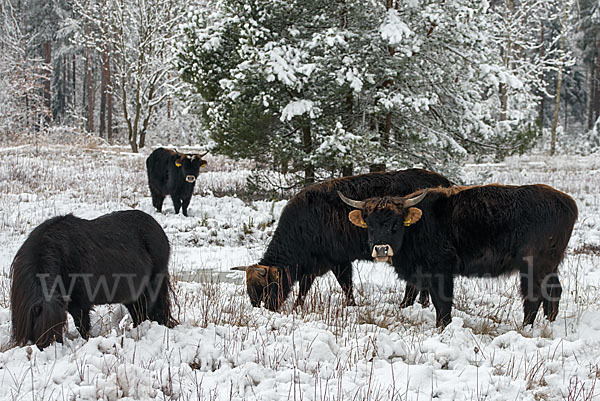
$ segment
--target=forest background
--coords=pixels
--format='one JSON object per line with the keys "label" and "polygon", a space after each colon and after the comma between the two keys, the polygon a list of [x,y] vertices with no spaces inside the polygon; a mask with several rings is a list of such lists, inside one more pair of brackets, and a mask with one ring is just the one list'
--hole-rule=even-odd
{"label": "forest background", "polygon": [[407,0],[206,0],[0,0],[0,138],[5,144],[45,135],[90,135],[110,144],[126,144],[133,153],[159,145],[196,145],[234,159],[251,159],[255,170],[248,180],[250,190],[271,196],[327,178],[377,170],[421,166],[456,178],[465,160],[495,160],[532,149],[549,153],[589,153],[600,147],[600,2],[596,0],[447,0],[429,1]]}

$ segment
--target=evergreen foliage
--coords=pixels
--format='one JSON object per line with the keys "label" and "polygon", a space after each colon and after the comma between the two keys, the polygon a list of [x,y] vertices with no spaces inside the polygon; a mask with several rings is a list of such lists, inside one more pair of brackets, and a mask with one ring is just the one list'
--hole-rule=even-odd
{"label": "evergreen foliage", "polygon": [[[527,58],[520,59],[519,68],[514,68],[516,58],[504,64],[499,46],[505,33],[497,13],[491,11],[486,2],[466,0],[447,2],[400,1],[397,8],[388,7],[380,1],[348,0],[344,1],[296,0],[262,2],[253,0],[219,0],[191,12],[182,28],[185,39],[178,48],[178,66],[183,79],[194,86],[204,99],[202,112],[218,151],[236,158],[252,158],[279,172],[299,173],[304,183],[331,175],[339,175],[341,170],[364,171],[374,164],[385,164],[389,169],[418,165],[451,174],[458,161],[470,152],[507,154],[525,149],[538,132],[534,123],[536,112],[536,91],[541,85]],[[501,113],[499,91],[503,84],[511,98]],[[539,69],[548,67],[541,62]]]}

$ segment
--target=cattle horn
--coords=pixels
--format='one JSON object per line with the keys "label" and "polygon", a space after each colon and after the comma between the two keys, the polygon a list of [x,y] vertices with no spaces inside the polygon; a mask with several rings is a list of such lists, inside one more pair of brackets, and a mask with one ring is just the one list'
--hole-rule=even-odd
{"label": "cattle horn", "polygon": [[421,194],[415,197],[407,199],[404,204],[404,208],[408,208],[416,205],[424,199],[428,192],[428,189],[425,189]]}
{"label": "cattle horn", "polygon": [[249,266],[237,266],[230,269],[231,270],[242,271],[246,271],[248,267]]}
{"label": "cattle horn", "polygon": [[358,209],[362,209],[365,203],[364,201],[359,201],[350,199],[346,197],[339,191],[337,191],[339,196],[344,203],[348,204],[348,205]]}
{"label": "cattle horn", "polygon": [[208,154],[209,152],[210,151],[206,151],[206,152],[198,156],[200,158],[201,158]]}

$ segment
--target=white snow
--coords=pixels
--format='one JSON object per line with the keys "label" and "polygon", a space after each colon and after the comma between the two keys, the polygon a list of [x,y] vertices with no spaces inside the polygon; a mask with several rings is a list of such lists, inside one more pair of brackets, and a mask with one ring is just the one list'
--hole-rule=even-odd
{"label": "white snow", "polygon": [[283,121],[289,121],[294,117],[303,115],[308,113],[311,118],[315,117],[314,109],[314,105],[313,101],[305,99],[298,99],[289,102],[282,110],[280,120]]}
{"label": "white snow", "polygon": [[[444,331],[435,328],[435,310],[417,305],[399,310],[404,286],[386,264],[355,263],[355,295],[359,306],[343,308],[340,287],[330,274],[317,280],[301,310],[291,310],[293,293],[280,314],[250,306],[242,274],[228,271],[233,266],[257,262],[268,243],[285,202],[258,201],[246,203],[234,196],[215,197],[212,193],[232,193],[241,188],[248,173],[245,166],[210,157],[208,170],[199,177],[196,196],[192,199],[189,218],[174,214],[169,198],[161,215],[152,209],[143,163],[147,154],[125,154],[114,148],[81,148],[38,145],[0,148],[0,346],[0,400],[94,399],[269,400],[293,399],[301,400],[466,400],[536,400],[591,399],[600,393],[596,386],[600,354],[600,156],[527,156],[510,158],[501,163],[465,165],[465,183],[545,183],[572,195],[578,203],[580,214],[560,275],[564,290],[557,322],[549,323],[539,316],[533,328],[520,328],[522,317],[517,277],[497,279],[457,279],[453,321]],[[34,347],[15,347],[10,344],[9,267],[16,251],[33,228],[51,216],[70,212],[89,219],[113,210],[138,208],[154,216],[167,233],[172,245],[171,266],[181,324],[171,330],[149,321],[133,329],[126,309],[118,305],[97,307],[92,316],[92,337],[86,341],[80,338],[70,318],[65,344],[54,344],[42,351]]]}
{"label": "white snow", "polygon": [[391,45],[393,46],[401,44],[405,38],[409,38],[413,33],[406,23],[400,18],[398,11],[392,8],[393,9],[388,10],[386,17],[380,28],[381,37]]}

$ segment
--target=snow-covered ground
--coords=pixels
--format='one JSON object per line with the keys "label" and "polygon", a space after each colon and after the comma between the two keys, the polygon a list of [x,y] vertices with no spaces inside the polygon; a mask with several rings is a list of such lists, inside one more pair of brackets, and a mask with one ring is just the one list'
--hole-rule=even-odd
{"label": "snow-covered ground", "polygon": [[[316,281],[302,310],[292,310],[290,301],[280,314],[252,307],[245,293],[243,274],[228,271],[233,266],[257,262],[269,241],[285,201],[245,203],[234,196],[213,197],[243,188],[249,167],[208,156],[209,166],[198,180],[197,194],[192,200],[189,218],[174,214],[169,198],[163,214],[156,213],[151,206],[144,165],[146,154],[135,155],[117,148],[50,146],[0,148],[0,296],[0,400],[146,399],[215,400],[516,400],[591,400],[600,394],[595,382],[600,375],[600,155],[585,157],[558,157],[532,156],[508,159],[505,163],[465,166],[464,183],[546,183],[575,197],[581,212],[560,274],[564,290],[558,320],[550,324],[539,315],[534,327],[521,328],[522,312],[515,277],[496,279],[459,279],[457,283],[453,323],[443,330],[436,329],[434,307],[398,309],[404,286],[387,265],[364,262],[355,265],[355,294],[359,306],[343,308],[341,289],[330,274]],[[100,306],[92,316],[92,337],[84,342],[69,319],[68,340],[40,351],[35,347],[13,347],[10,342],[9,283],[8,274],[12,258],[31,230],[49,217],[69,213],[89,219],[111,211],[138,208],[153,215],[164,228],[173,246],[170,266],[175,286],[180,325],[171,330],[147,321],[136,329],[122,306]]]}

